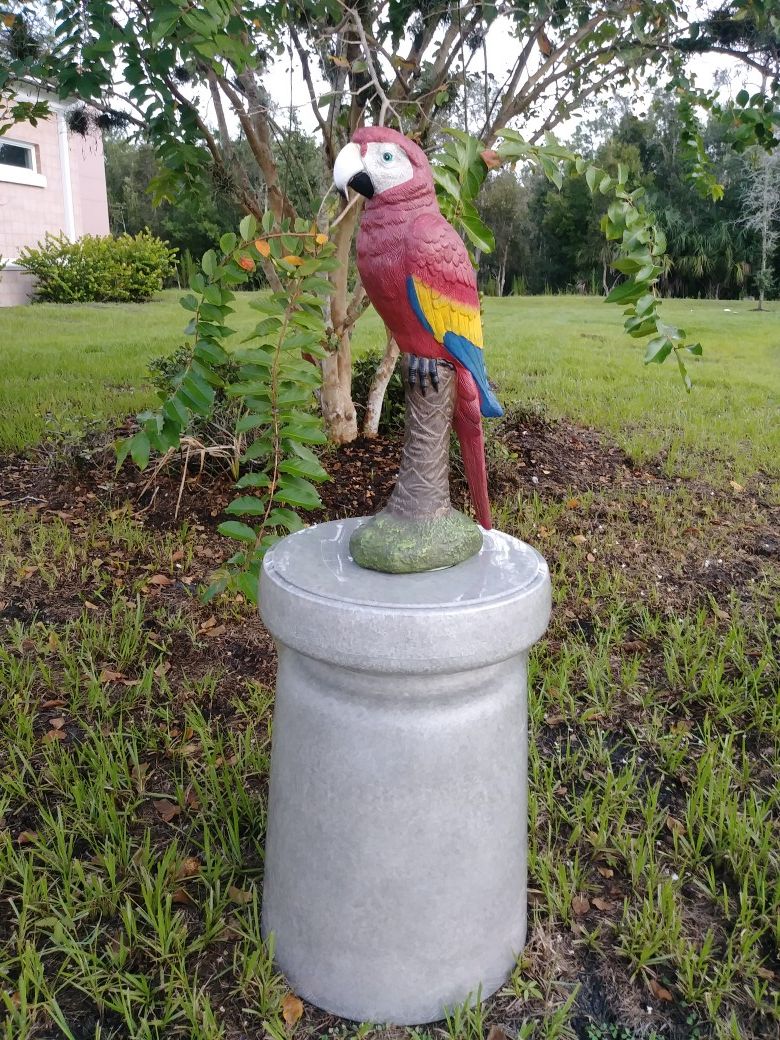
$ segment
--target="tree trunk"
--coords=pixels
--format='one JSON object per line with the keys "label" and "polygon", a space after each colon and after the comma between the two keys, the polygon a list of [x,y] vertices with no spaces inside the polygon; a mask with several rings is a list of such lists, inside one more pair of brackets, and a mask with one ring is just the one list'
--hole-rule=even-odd
{"label": "tree trunk", "polygon": [[400,350],[392,336],[388,334],[384,355],[377,368],[369,391],[362,433],[368,438],[375,438],[378,434],[382,408],[387,387],[395,369]]}
{"label": "tree trunk", "polygon": [[338,349],[321,360],[322,384],[320,391],[320,402],[325,430],[330,440],[336,444],[346,444],[355,440],[358,432],[356,412],[351,393],[351,329],[340,334]]}
{"label": "tree trunk", "polygon": [[320,402],[325,431],[330,440],[337,444],[345,444],[355,440],[358,434],[357,419],[351,392],[352,367],[351,344],[352,327],[360,311],[351,315],[348,303],[348,275],[351,244],[357,221],[359,206],[353,206],[352,210],[346,213],[332,234],[332,240],[336,247],[335,256],[340,265],[332,274],[331,280],[333,288],[327,302],[325,313],[326,323],[332,330],[337,343],[337,349],[321,360],[322,382],[320,393]]}

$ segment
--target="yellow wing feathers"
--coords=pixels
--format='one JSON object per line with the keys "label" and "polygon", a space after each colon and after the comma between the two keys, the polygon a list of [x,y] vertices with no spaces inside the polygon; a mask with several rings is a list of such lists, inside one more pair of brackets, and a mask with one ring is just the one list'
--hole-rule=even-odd
{"label": "yellow wing feathers", "polygon": [[477,347],[483,348],[483,335],[479,307],[471,307],[442,294],[431,288],[416,277],[413,277],[414,286],[421,309],[432,329],[437,341],[442,342],[446,333],[451,332],[464,337]]}

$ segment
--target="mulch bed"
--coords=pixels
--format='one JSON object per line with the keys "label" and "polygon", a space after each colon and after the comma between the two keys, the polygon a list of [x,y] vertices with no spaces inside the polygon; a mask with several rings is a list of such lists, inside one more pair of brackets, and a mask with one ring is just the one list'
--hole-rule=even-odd
{"label": "mulch bed", "polygon": [[[194,560],[188,572],[167,586],[147,582],[152,569],[145,558],[134,559],[115,545],[99,543],[103,567],[108,567],[117,588],[141,585],[150,601],[182,609],[199,619],[208,616],[196,592],[235,547],[215,531],[235,493],[231,477],[225,471],[191,471],[181,489],[181,468],[171,467],[152,483],[127,461],[116,475],[112,445],[104,440],[84,453],[88,463],[63,465],[62,456],[0,457],[0,509],[24,508],[42,518],[58,518],[76,531],[111,514],[125,514],[130,522],[150,533],[174,533],[186,522],[195,537]],[[613,520],[615,499],[629,500],[630,522],[642,523],[643,497],[650,493],[673,494],[681,482],[665,476],[659,466],[637,466],[605,435],[566,421],[547,421],[539,415],[513,412],[497,427],[495,443],[488,448],[490,493],[494,501],[537,494],[543,501],[579,506],[578,496],[594,491],[596,498],[587,509],[568,508],[557,527],[567,540],[592,543]],[[711,596],[721,600],[780,565],[780,507],[766,503],[746,488],[730,495],[700,482],[685,483],[693,498],[709,505],[722,499],[722,519],[691,517],[689,529],[681,533],[679,552],[686,562],[684,573],[669,576],[663,590],[671,609]],[[323,509],[304,515],[309,523],[374,513],[387,502],[397,475],[402,438],[382,437],[327,450],[322,461],[333,479],[320,486]],[[275,672],[274,645],[254,613],[247,611],[213,633],[205,655],[180,635],[174,660],[193,679],[221,664],[229,682],[244,676],[272,685]],[[32,572],[0,591],[0,620],[65,622],[79,615],[91,591],[65,575],[53,591]],[[624,544],[616,552],[599,554],[598,566],[637,572],[637,580],[646,580],[669,562],[656,560],[652,546]],[[523,535],[540,548],[555,569],[557,540],[542,526]],[[452,498],[455,506],[468,509],[468,489],[456,454],[452,468]],[[594,624],[588,616],[564,618],[564,626],[585,631]],[[721,548],[712,560],[709,545],[716,528]],[[127,428],[116,428],[114,437],[126,435]]]}

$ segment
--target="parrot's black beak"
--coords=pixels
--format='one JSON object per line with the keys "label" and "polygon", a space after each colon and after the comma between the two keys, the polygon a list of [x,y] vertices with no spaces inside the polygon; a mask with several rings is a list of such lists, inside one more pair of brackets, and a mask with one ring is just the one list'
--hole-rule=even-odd
{"label": "parrot's black beak", "polygon": [[348,182],[348,186],[366,198],[371,199],[375,192],[374,185],[368,173],[364,169],[354,175]]}

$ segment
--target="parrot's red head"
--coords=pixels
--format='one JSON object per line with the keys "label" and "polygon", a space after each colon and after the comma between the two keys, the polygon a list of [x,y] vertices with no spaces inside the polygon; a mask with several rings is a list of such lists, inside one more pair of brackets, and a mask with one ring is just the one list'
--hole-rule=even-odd
{"label": "parrot's red head", "polygon": [[421,148],[398,131],[381,127],[363,127],[355,132],[351,142],[340,151],[334,165],[334,183],[341,194],[346,197],[347,188],[351,187],[369,199],[386,202],[406,201],[412,198],[434,193],[433,178],[428,160]]}

